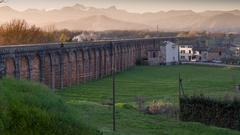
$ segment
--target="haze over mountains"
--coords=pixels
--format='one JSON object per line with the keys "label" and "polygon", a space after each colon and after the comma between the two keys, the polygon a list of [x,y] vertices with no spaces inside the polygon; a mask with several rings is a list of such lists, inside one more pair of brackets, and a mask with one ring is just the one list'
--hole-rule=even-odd
{"label": "haze over mountains", "polygon": [[96,30],[94,31],[113,30],[157,30],[157,25],[159,31],[187,31],[191,30],[196,31],[204,31],[202,30],[213,32],[240,32],[240,10],[224,11],[216,11],[194,12],[190,10],[172,10],[167,12],[161,11],[153,13],[131,13],[124,10],[118,9],[113,6],[105,9],[103,8],[86,7],[77,3],[76,5],[69,7],[64,7],[60,9],[48,10],[49,11],[44,10],[30,9],[23,11],[18,11],[6,6],[0,8],[0,23],[4,23],[13,19],[24,19],[28,22],[43,27],[50,25],[55,25],[57,29],[62,29],[66,28],[72,30]]}

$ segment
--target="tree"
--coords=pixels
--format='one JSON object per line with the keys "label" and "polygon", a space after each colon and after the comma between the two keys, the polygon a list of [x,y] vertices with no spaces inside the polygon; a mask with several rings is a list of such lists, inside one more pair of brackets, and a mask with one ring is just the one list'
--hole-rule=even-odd
{"label": "tree", "polygon": [[43,31],[38,27],[37,27],[34,25],[28,25],[26,21],[22,20],[13,20],[9,22],[0,26],[0,44],[4,45],[13,44],[24,44],[39,43],[43,43],[51,41],[54,41],[53,37],[49,36],[49,34],[46,34],[48,33]]}

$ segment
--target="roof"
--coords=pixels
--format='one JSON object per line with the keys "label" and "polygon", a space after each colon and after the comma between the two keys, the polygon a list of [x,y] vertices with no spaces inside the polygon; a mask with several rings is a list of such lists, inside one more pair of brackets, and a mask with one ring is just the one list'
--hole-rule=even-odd
{"label": "roof", "polygon": [[226,52],[228,50],[224,47],[218,47],[216,48],[211,48],[210,47],[209,52],[215,53],[222,52]]}
{"label": "roof", "polygon": [[208,47],[204,46],[194,46],[193,49],[195,51],[208,51]]}

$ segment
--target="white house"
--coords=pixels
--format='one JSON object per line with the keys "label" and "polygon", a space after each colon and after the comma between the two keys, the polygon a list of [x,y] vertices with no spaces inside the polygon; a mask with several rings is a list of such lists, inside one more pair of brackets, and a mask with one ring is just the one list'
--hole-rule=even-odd
{"label": "white house", "polygon": [[193,46],[191,45],[179,45],[179,55],[180,61],[192,61],[193,51]]}
{"label": "white house", "polygon": [[165,53],[166,59],[165,57],[165,62],[168,66],[168,64],[177,63],[179,62],[179,57],[178,59],[179,55],[178,57],[179,53],[178,46],[174,43],[167,41],[165,43],[165,49],[166,55]]}

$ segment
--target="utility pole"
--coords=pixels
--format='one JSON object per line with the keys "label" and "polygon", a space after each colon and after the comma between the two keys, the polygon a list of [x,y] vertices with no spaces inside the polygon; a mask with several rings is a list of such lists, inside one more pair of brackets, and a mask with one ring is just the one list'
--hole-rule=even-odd
{"label": "utility pole", "polygon": [[179,71],[179,99],[180,97],[185,95],[183,88],[181,75]]}
{"label": "utility pole", "polygon": [[112,122],[113,126],[113,131],[116,131],[116,119],[115,112],[116,114],[115,105],[115,64],[114,53],[114,49],[112,41],[111,43],[111,62],[112,66],[111,64],[112,70],[112,103],[113,107],[112,110],[112,114],[113,124]]}

